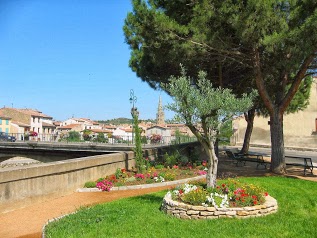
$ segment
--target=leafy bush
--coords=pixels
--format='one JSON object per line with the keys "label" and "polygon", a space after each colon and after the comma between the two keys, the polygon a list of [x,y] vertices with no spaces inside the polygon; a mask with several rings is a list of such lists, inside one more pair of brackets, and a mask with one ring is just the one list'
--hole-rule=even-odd
{"label": "leafy bush", "polygon": [[132,182],[136,181],[136,179],[133,175],[133,177],[129,177],[125,179],[125,182]]}
{"label": "leafy bush", "polygon": [[164,167],[165,166],[161,164],[157,164],[156,166],[155,164],[155,169],[163,169]]}
{"label": "leafy bush", "polygon": [[95,188],[96,186],[96,182],[92,181],[89,181],[85,183],[84,186],[86,188]]}
{"label": "leafy bush", "polygon": [[104,133],[98,133],[96,138],[94,138],[95,143],[96,142],[103,143],[107,143],[108,142],[108,138],[105,137]]}
{"label": "leafy bush", "polygon": [[123,174],[121,169],[119,168],[117,168],[115,174],[116,179],[120,179],[118,178],[122,177]]}
{"label": "leafy bush", "polygon": [[171,167],[177,164],[177,158],[173,155],[169,155],[171,156],[166,156],[165,162],[167,167],[168,166]]}
{"label": "leafy bush", "polygon": [[81,137],[79,132],[75,131],[70,131],[68,134],[67,141],[72,142],[78,142],[82,141],[80,139]]}

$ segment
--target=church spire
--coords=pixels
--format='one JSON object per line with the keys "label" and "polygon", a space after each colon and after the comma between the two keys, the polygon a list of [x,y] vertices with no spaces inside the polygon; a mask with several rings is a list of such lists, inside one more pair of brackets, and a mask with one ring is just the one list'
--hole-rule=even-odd
{"label": "church spire", "polygon": [[160,125],[164,125],[165,123],[164,113],[162,103],[161,96],[159,96],[159,100],[158,107],[157,116],[156,114],[157,124]]}

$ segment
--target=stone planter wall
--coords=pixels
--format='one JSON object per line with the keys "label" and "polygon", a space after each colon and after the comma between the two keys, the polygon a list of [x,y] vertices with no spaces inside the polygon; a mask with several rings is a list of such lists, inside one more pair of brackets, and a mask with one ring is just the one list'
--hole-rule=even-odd
{"label": "stone planter wall", "polygon": [[178,218],[187,219],[212,219],[225,217],[230,218],[242,218],[257,217],[267,215],[276,212],[278,208],[277,202],[274,198],[270,196],[265,196],[266,200],[263,205],[259,205],[248,207],[226,208],[218,208],[212,207],[196,206],[185,204],[180,202],[174,201],[169,197],[171,196],[166,195],[163,200],[161,210],[169,214]]}

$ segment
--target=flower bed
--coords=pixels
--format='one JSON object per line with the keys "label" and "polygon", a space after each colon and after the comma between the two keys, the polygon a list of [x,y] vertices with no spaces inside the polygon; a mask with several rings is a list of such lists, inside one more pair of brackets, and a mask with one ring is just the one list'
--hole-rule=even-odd
{"label": "flower bed", "polygon": [[227,217],[228,218],[242,218],[257,217],[267,215],[276,212],[278,208],[277,202],[274,198],[269,195],[265,197],[265,202],[261,205],[250,206],[244,207],[234,207],[222,208],[218,207],[198,206],[191,205],[176,201],[172,200],[171,196],[168,192],[164,198],[162,203],[161,210],[169,214],[178,218],[187,219],[211,219]]}
{"label": "flower bed", "polygon": [[206,175],[206,172],[202,166],[194,168],[190,167],[182,167],[174,166],[170,168],[166,168],[163,166],[149,168],[145,173],[137,173],[133,171],[127,171],[124,169],[117,169],[116,173],[105,177],[100,178],[95,181],[89,181],[85,184],[84,188],[97,188],[103,191],[110,191],[114,187],[121,187],[141,185],[150,184],[160,184],[164,182],[180,180],[200,176]]}
{"label": "flower bed", "polygon": [[227,179],[214,188],[206,188],[206,184],[198,181],[191,184],[184,184],[177,187],[173,190],[168,192],[163,199],[162,210],[169,214],[180,218],[189,219],[209,219],[223,217],[249,217],[265,215],[277,211],[277,203],[275,199],[269,196],[267,192],[264,192],[264,189],[256,185],[242,183],[237,180],[231,179]]}

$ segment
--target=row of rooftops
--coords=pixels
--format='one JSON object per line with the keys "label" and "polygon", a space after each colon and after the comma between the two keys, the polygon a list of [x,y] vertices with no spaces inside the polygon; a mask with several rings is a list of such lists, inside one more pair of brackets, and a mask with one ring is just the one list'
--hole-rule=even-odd
{"label": "row of rooftops", "polygon": [[[88,129],[96,133],[100,132],[105,133],[110,133],[117,129],[125,130],[123,131],[128,132],[132,132],[131,125],[111,125],[101,124],[97,122],[87,118],[71,118],[63,122],[59,121],[53,121],[53,117],[45,114],[38,110],[25,108],[26,109],[10,108],[0,108],[0,119],[11,119],[11,122],[21,127],[27,128],[31,126],[30,123],[31,117],[36,118],[42,118],[46,120],[41,122],[42,127],[50,128],[58,130],[72,130],[79,127],[83,124],[87,126],[85,129]],[[147,122],[148,123],[142,122],[139,125],[144,131],[151,128],[156,127],[163,129],[169,129],[184,128],[183,130],[180,130],[185,132],[185,125],[183,124],[162,124],[158,125],[153,123]],[[64,125],[68,120],[77,122]],[[26,121],[25,117],[29,118]]]}

